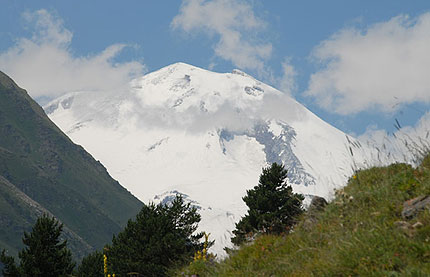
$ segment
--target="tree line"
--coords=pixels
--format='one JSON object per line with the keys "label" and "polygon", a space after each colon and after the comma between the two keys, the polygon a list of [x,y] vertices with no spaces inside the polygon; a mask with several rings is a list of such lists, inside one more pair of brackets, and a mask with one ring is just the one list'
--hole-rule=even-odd
{"label": "tree line", "polygon": [[[25,248],[19,252],[19,264],[14,257],[8,256],[3,249],[0,255],[0,261],[3,265],[2,274],[6,276],[97,276],[103,277],[114,276],[166,276],[171,268],[176,268],[192,261],[196,254],[206,250],[214,242],[202,242],[203,232],[195,233],[201,218],[196,208],[187,202],[178,194],[170,203],[156,205],[152,203],[143,206],[141,210],[134,219],[130,219],[124,229],[117,235],[113,237],[111,244],[106,245],[103,250],[96,251],[85,257],[77,267],[73,261],[71,252],[67,247],[67,241],[60,238],[64,226],[54,218],[44,215],[37,220],[30,233],[24,232],[23,241]],[[299,216],[303,211],[302,204],[304,197],[300,194],[293,193],[291,186],[286,183],[287,171],[282,165],[275,163],[262,169],[258,184],[253,189],[247,190],[243,200],[249,208],[247,213],[236,225],[232,242],[237,246],[253,240],[256,235],[264,233],[280,234],[289,232]]]}

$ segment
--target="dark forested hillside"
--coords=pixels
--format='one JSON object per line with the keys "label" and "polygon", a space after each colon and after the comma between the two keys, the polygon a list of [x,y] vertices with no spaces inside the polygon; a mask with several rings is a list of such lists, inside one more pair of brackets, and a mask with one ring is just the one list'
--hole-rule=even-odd
{"label": "dark forested hillside", "polygon": [[34,101],[6,75],[0,72],[0,248],[6,248],[10,254],[15,254],[22,247],[21,238],[24,230],[29,231],[39,215],[46,213],[52,214],[65,224],[65,235],[74,254],[78,258],[96,248],[100,248],[112,239],[112,234],[117,233],[126,224],[127,220],[135,216],[142,206],[141,202],[109,176],[105,168],[80,146],[76,145],[50,121],[40,106]]}

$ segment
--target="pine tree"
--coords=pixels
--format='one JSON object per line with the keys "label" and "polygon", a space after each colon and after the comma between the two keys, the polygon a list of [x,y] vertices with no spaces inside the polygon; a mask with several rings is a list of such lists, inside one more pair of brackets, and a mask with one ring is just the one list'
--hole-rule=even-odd
{"label": "pine tree", "polygon": [[94,251],[96,252],[91,253],[85,257],[84,257],[79,266],[77,272],[77,276],[81,277],[85,277],[89,276],[94,277],[104,277],[104,260],[103,253],[99,251]]}
{"label": "pine tree", "polygon": [[148,205],[144,205],[134,221],[130,220],[124,230],[112,239],[112,245],[106,252],[109,263],[111,267],[110,271],[117,274],[125,274],[131,272],[137,272],[145,276],[165,276],[170,267],[190,261],[195,251],[202,249],[203,244],[198,241],[203,237],[203,233],[193,235],[197,228],[200,217],[196,208],[189,203],[185,204],[181,196],[178,195],[170,204],[163,205],[163,204],[156,205],[152,203]]}
{"label": "pine tree", "polygon": [[19,270],[17,266],[16,267],[15,259],[12,257],[7,255],[5,250],[3,249],[0,255],[0,261],[3,265],[4,268],[2,270],[2,276],[9,277],[15,277],[20,276]]}
{"label": "pine tree", "polygon": [[20,251],[19,256],[21,262],[20,266],[25,273],[30,276],[62,276],[71,274],[75,265],[72,260],[71,251],[67,247],[67,240],[61,241],[60,237],[63,227],[55,218],[51,218],[46,215],[41,216],[33,227],[33,228],[31,233],[24,232],[23,242],[27,247]]}
{"label": "pine tree", "polygon": [[14,260],[3,252],[0,257],[2,262],[6,265],[6,273],[3,271],[4,276],[13,276],[17,273],[20,273],[16,276],[44,276],[48,277],[61,276],[66,276],[71,274],[75,265],[72,260],[72,256],[70,251],[67,247],[67,241],[61,241],[60,238],[63,226],[55,218],[51,218],[45,215],[38,218],[30,233],[24,232],[23,243],[27,246],[19,252],[20,263],[19,267],[16,266]]}
{"label": "pine tree", "polygon": [[248,207],[248,214],[243,217],[236,225],[236,230],[233,231],[235,237],[231,238],[234,244],[239,245],[245,241],[247,236],[254,233],[271,233],[278,234],[288,232],[290,227],[295,224],[297,218],[303,211],[302,207],[303,195],[292,192],[292,187],[286,184],[287,172],[284,166],[274,163],[270,167],[264,168],[260,176],[258,185],[252,189],[247,191],[247,195],[242,198]]}

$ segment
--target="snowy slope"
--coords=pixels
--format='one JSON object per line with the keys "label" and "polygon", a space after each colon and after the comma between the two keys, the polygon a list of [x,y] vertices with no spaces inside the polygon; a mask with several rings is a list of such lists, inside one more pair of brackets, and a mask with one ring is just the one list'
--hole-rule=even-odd
{"label": "snowy slope", "polygon": [[[177,63],[134,80],[126,90],[113,92],[85,92],[71,93],[52,102],[44,107],[49,116],[75,143],[80,144],[106,167],[111,175],[142,201],[161,201],[178,192],[198,206],[202,215],[201,229],[209,232],[216,243],[212,250],[220,256],[224,255],[222,248],[230,245],[230,238],[234,225],[247,210],[241,198],[245,195],[246,191],[256,185],[262,167],[274,162],[283,162],[289,172],[289,182],[296,192],[329,198],[333,193],[333,189],[344,185],[348,176],[352,173],[353,164],[364,160],[356,142],[337,129],[324,122],[292,98],[238,70],[224,74],[207,71],[187,64]],[[353,151],[353,158],[349,146]]]}

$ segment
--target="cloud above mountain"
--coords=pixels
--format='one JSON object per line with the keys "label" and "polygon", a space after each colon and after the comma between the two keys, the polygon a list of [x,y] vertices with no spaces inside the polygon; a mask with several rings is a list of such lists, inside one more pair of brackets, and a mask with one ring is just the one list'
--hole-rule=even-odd
{"label": "cloud above mountain", "polygon": [[136,61],[117,63],[113,59],[128,45],[122,44],[115,44],[109,46],[101,52],[86,56],[75,56],[70,47],[73,36],[72,32],[64,27],[64,23],[61,18],[46,10],[42,9],[34,12],[27,12],[22,15],[33,35],[29,38],[17,38],[15,45],[0,54],[0,69],[16,80],[19,85],[28,89],[31,97],[51,99],[71,91],[91,90],[92,91],[120,89],[134,77],[142,74],[145,70],[145,65]]}
{"label": "cloud above mountain", "polygon": [[291,96],[292,95],[297,91],[297,83],[296,81],[297,73],[294,67],[291,63],[290,59],[287,58],[283,60],[282,66],[282,70],[283,74],[282,75],[277,81],[280,92],[281,91]]}
{"label": "cloud above mountain", "polygon": [[180,29],[188,33],[205,33],[211,37],[217,36],[218,40],[214,47],[215,54],[225,60],[231,61],[234,65],[242,69],[255,70],[261,75],[268,75],[265,68],[264,63],[272,54],[272,44],[259,39],[260,32],[264,30],[267,24],[261,19],[256,16],[251,5],[242,1],[212,0],[214,1],[194,0],[184,0],[178,15],[174,17],[171,23],[171,27],[175,30]]}
{"label": "cloud above mountain", "polygon": [[421,158],[428,154],[430,150],[430,112],[426,112],[414,126],[398,126],[398,130],[391,134],[386,131],[387,130],[378,129],[377,126],[369,126],[365,132],[357,138],[362,142],[378,150],[374,154],[373,160],[375,161],[379,160],[382,164],[387,164],[395,162],[402,162],[419,164]]}
{"label": "cloud above mountain", "polygon": [[395,17],[385,22],[377,23],[363,30],[356,28],[346,28],[335,34],[315,48],[312,55],[313,59],[321,65],[321,69],[310,77],[309,86],[305,94],[314,98],[321,107],[329,111],[340,114],[352,114],[371,109],[379,109],[389,113],[396,110],[400,104],[407,104],[417,102],[423,102],[430,103],[430,80],[429,76],[430,60],[430,13],[425,13],[415,18],[411,18],[405,15]]}

